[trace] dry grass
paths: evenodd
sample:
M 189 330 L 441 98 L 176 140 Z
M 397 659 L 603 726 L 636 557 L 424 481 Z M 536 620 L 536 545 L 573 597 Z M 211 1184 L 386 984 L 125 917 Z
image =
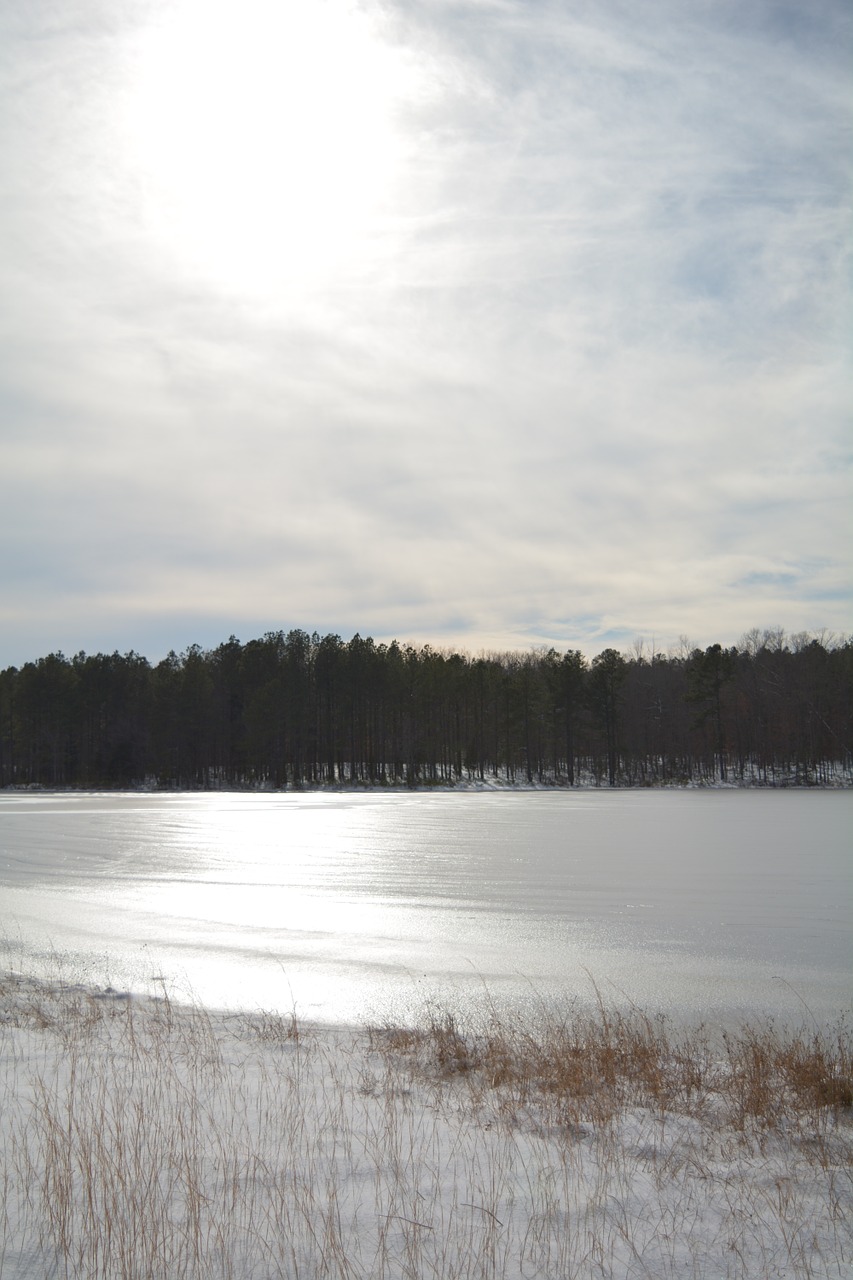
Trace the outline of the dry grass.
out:
M 628 1108 L 638 1107 L 660 1115 L 681 1114 L 739 1131 L 790 1127 L 822 1131 L 849 1117 L 853 1099 L 853 1063 L 850 1034 L 842 1024 L 832 1037 L 809 1029 L 779 1030 L 770 1022 L 761 1027 L 746 1024 L 737 1032 L 723 1031 L 714 1041 L 706 1027 L 676 1035 L 665 1017 L 654 1020 L 637 1011 L 610 1011 L 600 1003 L 596 1014 L 576 1014 L 569 1019 L 543 1018 L 537 1028 L 495 1018 L 483 1029 L 463 1030 L 453 1013 L 428 1010 L 420 1027 L 370 1028 L 371 1045 L 408 1062 L 427 1078 L 466 1076 L 473 1094 L 494 1091 L 505 1111 L 532 1106 L 548 1114 L 551 1122 L 572 1125 L 587 1120 L 603 1125 Z
M 715 1042 L 702 1030 L 680 1037 L 664 1022 L 600 1008 L 595 1015 L 468 1028 L 448 1011 L 429 1011 L 418 1028 L 375 1027 L 366 1034 L 315 1030 L 276 1014 L 220 1018 L 161 999 L 146 1001 L 9 977 L 0 982 L 1 1277 L 61 1276 L 82 1280 L 168 1280 L 269 1277 L 411 1280 L 664 1278 L 847 1277 L 853 1261 L 853 1163 L 850 1037 L 746 1027 Z

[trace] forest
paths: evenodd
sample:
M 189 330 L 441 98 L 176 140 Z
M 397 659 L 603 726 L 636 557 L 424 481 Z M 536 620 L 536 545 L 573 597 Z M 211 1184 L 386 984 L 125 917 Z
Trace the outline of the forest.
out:
M 213 649 L 192 646 L 153 665 L 138 653 L 51 655 L 0 672 L 0 787 L 274 788 L 355 785 L 423 787 L 467 783 L 626 786 L 695 784 L 838 785 L 853 781 L 853 639 L 771 630 L 750 632 L 734 647 L 681 648 L 664 656 L 637 642 L 627 654 L 608 647 L 589 661 L 576 649 L 470 654 L 361 638 L 277 631 L 242 644 L 233 636 Z

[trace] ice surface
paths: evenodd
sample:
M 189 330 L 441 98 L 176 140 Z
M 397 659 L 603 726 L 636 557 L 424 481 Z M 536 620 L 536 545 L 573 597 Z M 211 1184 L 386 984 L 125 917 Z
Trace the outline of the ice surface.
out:
M 371 1017 L 400 1017 L 435 995 L 462 1008 L 488 1000 L 503 1008 L 594 998 L 592 979 L 608 996 L 692 1019 L 722 1020 L 756 1012 L 825 1021 L 850 1008 L 849 830 L 853 827 L 853 796 L 844 792 L 693 792 L 484 793 L 480 794 L 54 795 L 7 793 L 0 796 L 0 921 L 10 954 L 29 972 L 54 973 L 58 961 L 76 978 L 151 992 L 164 977 L 173 992 L 214 1007 L 293 1008 L 306 1017 L 357 1024 Z

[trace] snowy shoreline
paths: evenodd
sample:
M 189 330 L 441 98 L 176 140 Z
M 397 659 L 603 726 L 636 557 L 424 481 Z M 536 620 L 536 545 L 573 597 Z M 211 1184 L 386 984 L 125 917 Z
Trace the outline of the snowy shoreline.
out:
M 692 780 L 681 782 L 619 783 L 612 786 L 592 781 L 570 784 L 561 780 L 523 781 L 508 781 L 504 779 L 460 779 L 454 782 L 420 782 L 416 784 L 353 781 L 291 784 L 285 786 L 245 785 L 174 786 L 163 784 L 109 787 L 105 786 L 78 787 L 47 786 L 37 783 L 0 787 L 0 794 L 217 794 L 307 794 L 346 793 L 407 794 L 494 792 L 563 792 L 567 794 L 678 791 L 792 791 L 815 792 L 853 789 L 853 774 L 840 772 L 830 781 L 805 783 L 782 777 L 770 780 L 748 779 L 734 781 Z
M 221 1013 L 123 993 L 40 981 L 7 972 L 0 980 L 0 1113 L 5 1199 L 0 1275 L 9 1280 L 40 1274 L 85 1277 L 417 1277 L 586 1278 L 600 1277 L 845 1277 L 853 1261 L 853 1132 L 851 1128 L 849 1038 L 786 1037 L 766 1027 L 746 1028 L 721 1051 L 696 1036 L 671 1038 L 662 1024 L 605 1010 L 536 1039 L 526 1027 L 461 1028 L 450 1012 L 437 1010 L 420 1028 L 333 1028 L 262 1013 Z

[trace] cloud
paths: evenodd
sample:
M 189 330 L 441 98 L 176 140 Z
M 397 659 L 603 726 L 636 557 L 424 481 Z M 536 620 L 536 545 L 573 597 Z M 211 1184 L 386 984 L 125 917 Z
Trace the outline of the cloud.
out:
M 731 641 L 753 624 L 849 629 L 846 307 L 848 303 L 851 91 L 843 52 L 853 37 L 846 5 L 819 0 L 808 14 L 786 5 L 656 5 L 459 3 L 328 9 L 374 76 L 370 110 L 381 114 L 372 186 L 347 222 L 346 165 L 335 168 L 332 123 L 349 103 L 325 107 L 313 164 L 326 175 L 299 195 L 299 219 L 287 224 L 287 187 L 302 162 L 288 139 L 319 107 L 261 121 L 258 105 L 284 110 L 273 84 L 242 117 L 237 76 L 264 35 L 275 50 L 277 7 L 253 3 L 233 66 L 216 34 L 226 9 L 211 11 L 211 34 L 185 72 L 195 132 L 223 161 L 184 186 L 176 151 L 159 171 L 156 148 L 137 148 L 157 50 L 167 49 L 176 138 L 184 128 L 175 29 L 191 36 L 196 8 L 78 2 L 3 15 L 0 147 L 9 188 L 0 217 L 0 286 L 10 303 L 0 329 L 0 529 L 6 552 L 0 578 L 1 665 L 56 648 L 174 647 L 285 624 L 488 648 L 544 642 L 591 647 L 620 635 Z M 233 104 L 234 136 L 205 138 L 198 105 L 213 91 Z M 226 216 L 210 204 L 238 182 L 244 188 Z M 322 56 L 315 27 L 301 37 L 312 58 Z M 199 244 L 189 243 L 186 209 L 195 210 Z M 247 160 L 237 150 L 257 126 Z M 151 137 L 168 148 L 162 119 Z M 251 214 L 257 192 L 270 207 Z

